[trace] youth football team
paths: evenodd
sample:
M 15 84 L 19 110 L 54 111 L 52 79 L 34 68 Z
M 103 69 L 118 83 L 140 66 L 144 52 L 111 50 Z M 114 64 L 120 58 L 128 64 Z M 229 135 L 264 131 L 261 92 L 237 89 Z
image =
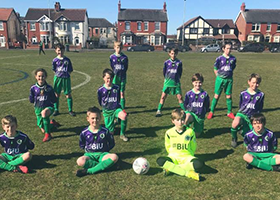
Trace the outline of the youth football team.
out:
M 164 175 L 173 173 L 199 181 L 200 177 L 199 172 L 205 166 L 204 162 L 195 157 L 196 144 L 196 138 L 203 134 L 205 116 L 208 111 L 207 119 L 213 119 L 216 105 L 223 89 L 226 95 L 227 111 L 227 117 L 233 119 L 231 130 L 232 139 L 231 144 L 232 148 L 237 148 L 237 135 L 239 131 L 244 138 L 244 142 L 247 152 L 243 157 L 249 170 L 254 167 L 269 171 L 280 171 L 280 155 L 274 153 L 277 147 L 277 139 L 274 133 L 265 127 L 266 119 L 262 113 L 264 99 L 264 93 L 257 89 L 262 81 L 260 75 L 252 73 L 248 80 L 249 87 L 240 94 L 239 110 L 235 116 L 232 112 L 232 98 L 233 72 L 236 66 L 236 59 L 231 53 L 232 43 L 225 43 L 223 47 L 223 54 L 216 59 L 214 66 L 214 72 L 216 76 L 214 95 L 210 108 L 210 99 L 208 93 L 202 89 L 204 79 L 202 74 L 197 73 L 192 76 L 193 89 L 187 92 L 183 101 L 180 80 L 183 71 L 182 63 L 177 57 L 178 49 L 171 49 L 168 53 L 170 57 L 164 64 L 163 72 L 164 82 L 162 93 L 155 117 L 162 117 L 162 108 L 168 94 L 177 96 L 180 108 L 173 110 L 171 114 L 171 121 L 175 126 L 165 132 L 165 147 L 168 155 L 159 157 L 156 162 L 162 167 Z M 83 167 L 75 174 L 79 177 L 103 171 L 113 166 L 118 160 L 118 155 L 109 152 L 115 145 L 114 137 L 115 125 L 121 123 L 120 137 L 125 143 L 129 140 L 125 134 L 127 123 L 127 114 L 125 110 L 125 96 L 126 74 L 128 67 L 128 57 L 122 53 L 122 46 L 121 42 L 114 42 L 115 53 L 110 56 L 110 64 L 112 69 L 104 69 L 103 74 L 104 85 L 99 88 L 97 92 L 98 101 L 102 109 L 105 127 L 101 126 L 101 110 L 95 106 L 88 109 L 87 114 L 87 120 L 89 124 L 80 134 L 79 145 L 86 153 L 77 159 L 77 166 Z M 29 102 L 33 103 L 38 126 L 44 135 L 43 142 L 51 141 L 52 137 L 51 131 L 61 125 L 54 120 L 50 120 L 51 115 L 59 115 L 59 97 L 62 90 L 66 96 L 69 114 L 75 118 L 76 114 L 72 111 L 73 101 L 71 94 L 71 82 L 70 75 L 73 70 L 71 60 L 64 55 L 65 47 L 59 43 L 55 48 L 57 57 L 53 59 L 52 68 L 55 74 L 53 87 L 46 82 L 47 74 L 46 70 L 42 68 L 35 70 L 34 75 L 37 82 L 30 89 Z M 0 142 L 5 152 L 0 155 L 0 169 L 15 172 L 28 173 L 28 169 L 24 164 L 33 158 L 28 150 L 32 150 L 35 146 L 28 136 L 17 129 L 17 118 L 8 114 L 1 121 L 4 133 L 0 135 Z

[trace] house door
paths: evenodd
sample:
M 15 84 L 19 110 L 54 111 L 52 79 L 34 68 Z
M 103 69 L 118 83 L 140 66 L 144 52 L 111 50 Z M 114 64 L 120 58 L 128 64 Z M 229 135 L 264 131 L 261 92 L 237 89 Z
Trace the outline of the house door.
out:
M 5 42 L 6 44 L 5 40 L 5 37 L 4 36 L 0 36 L 0 47 L 5 47 Z

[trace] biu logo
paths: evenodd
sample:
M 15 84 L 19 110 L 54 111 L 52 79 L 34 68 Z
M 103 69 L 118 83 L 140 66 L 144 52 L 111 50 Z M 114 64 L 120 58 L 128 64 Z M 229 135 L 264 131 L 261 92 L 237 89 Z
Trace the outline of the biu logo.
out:
M 108 100 L 109 103 L 113 102 L 117 102 L 117 97 L 109 97 Z
M 103 147 L 103 143 L 93 143 L 91 146 L 90 144 L 88 149 L 97 150 L 104 148 Z
M 248 104 L 247 104 L 246 108 L 253 109 L 255 109 L 255 104 L 251 103 L 250 103 Z
M 203 107 L 203 103 L 199 102 L 193 102 L 192 105 L 192 107 Z
M 123 68 L 123 66 L 119 64 L 116 64 L 115 67 L 116 70 L 122 70 Z
M 169 72 L 172 73 L 177 73 L 177 69 L 170 69 Z
M 7 154 L 11 155 L 14 154 L 19 154 L 19 148 L 8 148 L 7 150 Z
M 46 101 L 47 100 L 47 96 L 37 96 L 37 100 L 40 101 Z

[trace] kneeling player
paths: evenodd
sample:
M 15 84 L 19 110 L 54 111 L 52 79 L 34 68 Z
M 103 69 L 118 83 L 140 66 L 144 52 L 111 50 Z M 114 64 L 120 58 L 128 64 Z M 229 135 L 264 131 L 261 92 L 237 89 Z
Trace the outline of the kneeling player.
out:
M 109 168 L 117 162 L 118 158 L 117 154 L 108 153 L 113 148 L 115 144 L 114 139 L 112 134 L 110 134 L 109 130 L 105 128 L 100 126 L 101 114 L 100 110 L 96 107 L 88 108 L 87 115 L 87 121 L 89 122 L 89 126 L 84 129 L 80 135 L 80 139 L 79 144 L 81 148 L 85 150 L 85 154 L 77 159 L 77 164 L 85 169 L 79 169 L 76 174 L 79 178 L 88 174 L 94 174 Z
M 196 158 L 194 155 L 196 148 L 196 137 L 194 131 L 190 128 L 184 126 L 186 114 L 182 109 L 174 109 L 171 115 L 172 122 L 175 126 L 167 131 L 165 135 L 165 146 L 168 153 L 168 157 L 159 157 L 156 162 L 161 166 L 162 166 L 164 174 L 166 175 L 170 172 L 183 176 L 187 176 L 188 177 L 199 181 L 199 175 L 196 171 L 200 169 L 204 166 L 204 163 Z
M 252 168 L 252 166 L 265 170 L 270 171 L 280 171 L 280 154 L 273 153 L 277 148 L 277 139 L 274 133 L 268 129 L 265 128 L 266 120 L 266 119 L 262 113 L 255 114 L 251 117 L 251 121 L 253 129 L 245 135 L 244 140 L 244 144 L 246 147 L 248 152 L 242 158 L 248 163 L 247 166 L 248 169 Z

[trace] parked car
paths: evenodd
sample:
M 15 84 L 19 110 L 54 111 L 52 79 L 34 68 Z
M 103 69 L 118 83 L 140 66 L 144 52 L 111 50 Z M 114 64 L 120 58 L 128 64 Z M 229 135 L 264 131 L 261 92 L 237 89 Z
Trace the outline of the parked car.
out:
M 237 50 L 240 52 L 263 52 L 265 50 L 265 46 L 263 44 L 259 43 L 251 43 L 246 45 L 243 47 L 241 47 Z
M 276 52 L 280 52 L 280 43 L 271 43 L 269 47 L 269 51 L 273 53 Z
M 127 51 L 154 51 L 154 46 L 152 46 L 148 44 L 139 44 L 141 45 L 132 46 L 127 48 Z
M 11 48 L 18 48 L 22 49 L 23 47 L 23 46 L 22 42 L 16 41 L 14 42 L 9 42 L 10 49 Z
M 212 45 L 208 45 L 202 48 L 201 49 L 202 54 L 204 52 L 220 52 L 221 50 L 220 46 L 217 44 L 210 44 Z
M 166 43 L 163 47 L 163 50 L 167 52 L 171 49 L 174 48 L 179 49 L 177 50 L 183 52 L 191 50 L 189 46 L 187 45 L 182 46 L 182 44 L 171 42 L 170 43 Z

